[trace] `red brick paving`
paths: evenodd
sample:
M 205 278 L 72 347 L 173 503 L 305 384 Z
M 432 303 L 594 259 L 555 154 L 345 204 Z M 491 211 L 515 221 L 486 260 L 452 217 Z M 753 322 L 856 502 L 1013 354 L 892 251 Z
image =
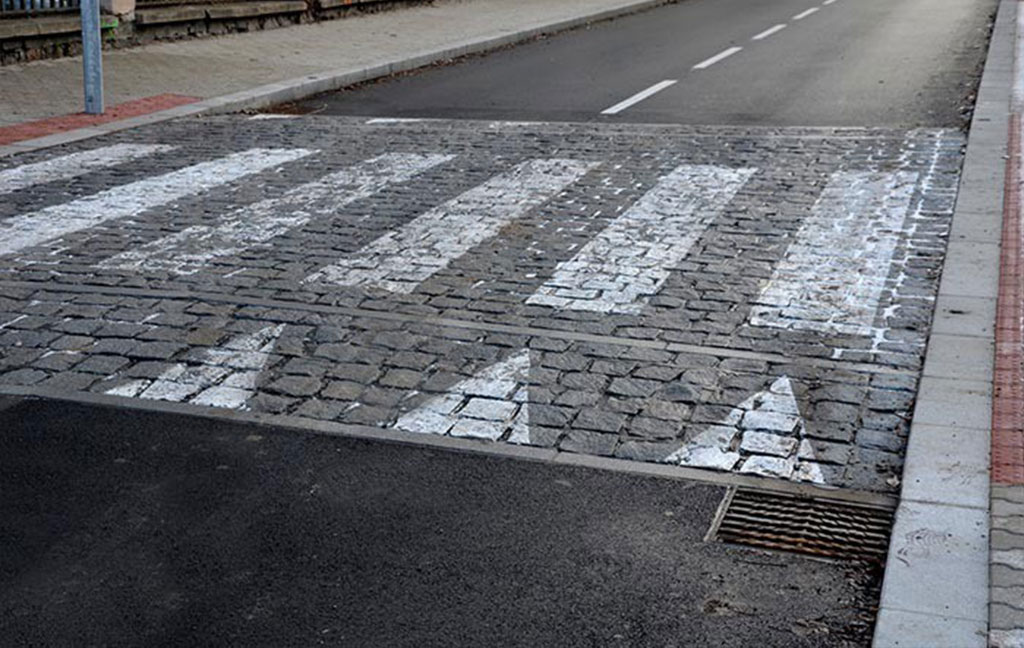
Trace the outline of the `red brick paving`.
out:
M 168 93 L 129 101 L 109 108 L 101 115 L 91 115 L 80 113 L 44 119 L 0 128 L 0 145 L 36 138 L 85 127 L 93 126 L 114 121 L 147 114 L 199 101 L 198 97 L 187 96 Z
M 1014 114 L 1011 120 L 1006 178 L 1000 271 L 999 296 L 997 309 L 992 442 L 992 482 L 1002 484 L 1024 484 L 1024 265 L 1022 239 L 1022 219 L 1020 193 L 1021 148 L 1020 131 L 1022 123 L 1021 116 Z

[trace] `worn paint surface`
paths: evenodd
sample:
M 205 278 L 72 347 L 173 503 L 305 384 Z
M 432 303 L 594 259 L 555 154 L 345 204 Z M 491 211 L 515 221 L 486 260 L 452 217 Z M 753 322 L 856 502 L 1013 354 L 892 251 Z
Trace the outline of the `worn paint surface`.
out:
M 412 292 L 419 284 L 480 243 L 496 235 L 501 228 L 540 205 L 593 168 L 596 164 L 574 160 L 546 159 L 526 162 L 507 173 L 493 178 L 439 208 L 418 217 L 407 225 L 380 238 L 359 252 L 322 269 L 307 279 L 349 286 L 367 286 L 402 293 Z
M 657 185 L 586 245 L 569 261 L 559 264 L 553 275 L 526 303 L 578 310 L 620 313 L 638 313 L 650 297 L 657 294 L 670 274 L 672 267 L 686 257 L 693 244 L 756 170 L 684 165 L 659 180 Z
M 312 151 L 304 149 L 252 149 L 229 155 L 217 160 L 198 164 L 162 175 L 106 190 L 97 194 L 5 220 L 0 227 L 0 255 L 8 254 L 110 221 L 137 215 L 147 210 L 239 179 L 309 155 Z

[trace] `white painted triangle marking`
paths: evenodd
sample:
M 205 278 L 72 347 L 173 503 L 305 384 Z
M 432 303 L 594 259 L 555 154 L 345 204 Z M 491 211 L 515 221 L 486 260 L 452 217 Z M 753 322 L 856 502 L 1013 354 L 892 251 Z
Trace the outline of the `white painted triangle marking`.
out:
M 10 193 L 39 184 L 71 179 L 85 174 L 97 169 L 112 167 L 132 160 L 162 152 L 174 150 L 174 146 L 133 144 L 118 144 L 66 155 L 36 163 L 0 170 L 0 195 Z
M 540 206 L 595 167 L 597 163 L 565 159 L 539 159 L 522 163 L 510 171 L 497 176 L 438 207 L 427 211 L 405 225 L 382 236 L 355 253 L 344 257 L 308 277 L 305 282 L 320 281 L 343 286 L 364 286 L 400 293 L 412 293 L 419 284 L 445 268 L 454 260 L 499 233 L 502 228 Z
M 203 351 L 194 365 L 176 363 L 154 380 L 142 379 L 130 381 L 106 391 L 110 395 L 179 402 L 187 401 L 193 404 L 232 409 L 244 408 L 246 402 L 254 395 L 257 381 L 285 325 L 281 324 L 267 327 L 253 333 L 236 336 L 219 347 L 210 348 Z
M 811 442 L 803 437 L 806 424 L 788 376 L 780 376 L 766 390 L 753 394 L 735 407 L 716 424 L 710 426 L 666 458 L 666 462 L 689 466 L 747 473 L 825 484 L 825 479 Z
M 470 378 L 457 383 L 444 394 L 430 399 L 416 409 L 401 416 L 393 427 L 407 432 L 498 440 L 509 431 L 508 442 L 522 444 L 529 443 L 529 408 L 526 386 L 530 367 L 529 350 L 522 350 L 503 361 L 493 364 Z
M 117 255 L 100 263 L 100 267 L 133 270 L 143 269 L 188 274 L 196 272 L 220 257 L 234 255 L 300 227 L 314 219 L 332 217 L 344 206 L 373 195 L 391 184 L 402 183 L 431 168 L 452 159 L 453 155 L 397 153 L 382 155 L 345 168 L 288 191 L 284 196 L 267 199 L 241 208 L 226 216 L 216 225 L 197 225 Z
M 314 153 L 305 149 L 250 149 L 215 160 L 201 163 L 161 175 L 134 182 L 79 199 L 8 219 L 0 223 L 0 255 L 8 254 L 110 221 L 136 215 L 148 210 L 191 195 L 195 195 L 246 176 L 260 172 Z

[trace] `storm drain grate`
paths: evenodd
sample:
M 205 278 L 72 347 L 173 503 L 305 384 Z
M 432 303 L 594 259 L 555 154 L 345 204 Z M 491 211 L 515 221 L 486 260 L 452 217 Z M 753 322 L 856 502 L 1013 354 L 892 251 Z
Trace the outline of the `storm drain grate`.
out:
M 736 489 L 727 495 L 715 524 L 708 536 L 723 542 L 797 553 L 838 560 L 866 560 L 876 562 L 884 562 L 888 549 L 889 537 L 893 519 L 893 511 L 882 507 L 818 498 L 803 498 L 782 494 L 741 489 Z

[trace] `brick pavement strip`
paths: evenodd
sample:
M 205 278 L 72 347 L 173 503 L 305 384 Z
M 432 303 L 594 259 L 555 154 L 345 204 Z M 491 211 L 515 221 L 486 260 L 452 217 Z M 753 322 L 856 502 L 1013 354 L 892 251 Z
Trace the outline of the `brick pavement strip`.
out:
M 16 188 L 0 208 L 0 222 L 35 227 L 42 215 L 117 189 L 124 201 L 94 224 L 45 232 L 11 250 L 0 276 L 0 384 L 177 401 L 378 427 L 411 435 L 430 434 L 754 475 L 887 494 L 897 489 L 957 184 L 962 136 L 944 130 L 767 129 L 462 122 L 367 123 L 352 119 L 252 120 L 239 116 L 170 122 L 8 161 L 8 169 L 120 144 L 176 146 L 67 180 Z M 797 272 L 822 229 L 806 225 L 837 196 L 834 183 L 852 173 L 900 179 L 898 209 L 887 181 L 867 182 L 851 213 L 868 247 L 882 274 L 867 281 L 857 272 L 806 277 L 811 292 L 791 294 L 793 307 L 760 326 L 753 310 L 786 297 L 780 267 Z M 446 219 L 438 210 L 520 165 L 555 158 L 575 161 L 572 177 L 488 231 L 471 247 L 449 245 L 442 229 L 408 224 Z M 131 187 L 258 147 L 292 152 L 248 177 L 158 204 L 134 196 Z M 614 265 L 576 264 L 563 297 L 574 306 L 530 300 L 598 235 L 607 241 L 633 232 L 615 225 L 620 214 L 652 224 Z M 712 196 L 722 181 L 723 197 L 700 223 L 678 218 L 688 204 L 654 200 L 648 192 L 676 170 L 697 165 Z M 382 257 L 361 252 L 387 242 L 391 266 L 426 264 L 400 291 L 356 281 L 309 281 L 319 270 L 354 258 L 353 273 L 378 273 Z M 630 308 L 611 313 L 575 307 L 606 292 L 630 296 Z M 530 188 L 512 183 L 484 196 L 498 210 Z M 669 228 L 690 246 L 667 255 L 649 235 Z M 254 218 L 270 222 L 265 236 L 227 235 Z M 376 165 L 373 178 L 351 170 L 384 154 L 403 163 Z M 328 209 L 323 192 L 343 191 L 348 198 Z M 317 183 L 334 172 L 340 185 Z M 861 263 L 838 255 L 834 263 Z

